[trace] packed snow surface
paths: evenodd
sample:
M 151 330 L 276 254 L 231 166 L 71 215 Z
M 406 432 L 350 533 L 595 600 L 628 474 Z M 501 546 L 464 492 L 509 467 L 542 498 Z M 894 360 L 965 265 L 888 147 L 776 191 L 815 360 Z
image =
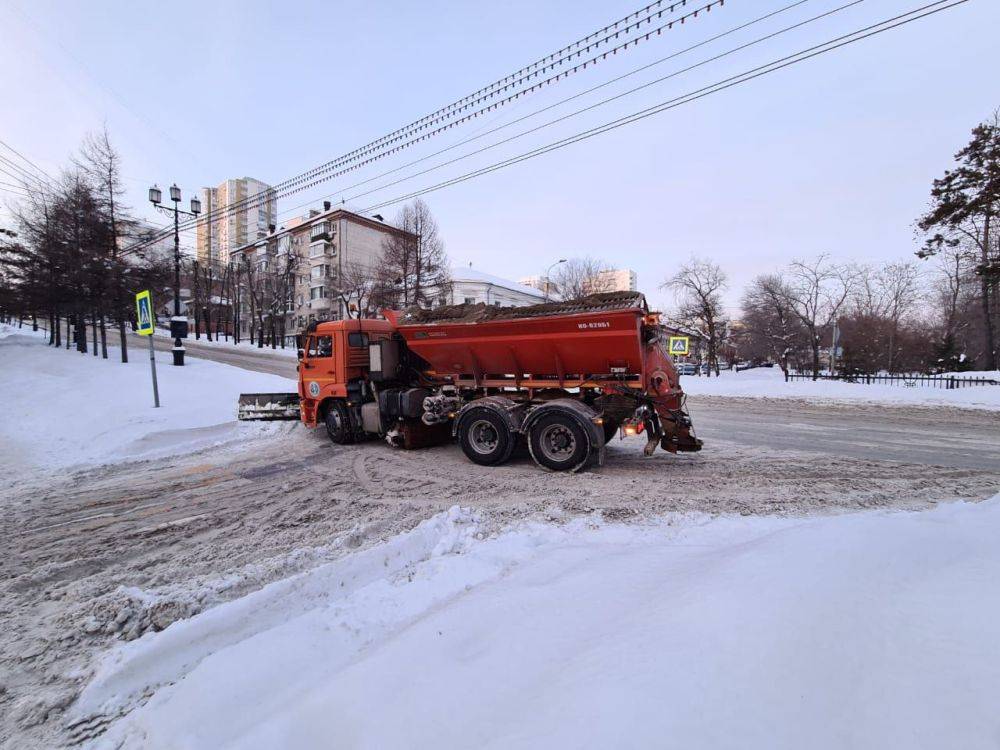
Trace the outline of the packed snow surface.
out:
M 1000 495 L 984 502 L 944 504 L 923 512 L 872 512 L 805 519 L 672 516 L 644 524 L 620 525 L 583 517 L 563 525 L 528 524 L 486 539 L 472 514 L 456 507 L 385 543 L 274 584 L 111 651 L 73 709 L 78 722 L 100 722 L 123 714 L 95 744 L 107 748 L 531 747 L 826 748 L 995 748 L 1000 729 L 995 690 L 1000 683 L 1000 650 L 997 646 Z
M 767 368 L 762 367 L 741 371 L 723 370 L 718 378 L 693 375 L 681 376 L 681 385 L 685 392 L 692 395 L 780 398 L 788 398 L 815 401 L 867 402 L 889 404 L 940 406 L 1000 410 L 1000 385 L 977 385 L 951 389 L 922 385 L 916 380 L 911 387 L 901 383 L 897 385 L 852 383 L 837 381 L 785 380 L 779 367 Z M 955 378 L 976 377 L 1000 379 L 1000 373 L 986 372 L 954 374 Z
M 148 349 L 130 340 L 129 363 L 120 363 L 120 349 L 109 347 L 109 359 L 47 346 L 44 333 L 0 325 L 0 390 L 4 395 L 3 419 L 0 423 L 0 470 L 7 472 L 42 470 L 186 452 L 238 439 L 273 427 L 262 424 L 236 423 L 238 397 L 241 392 L 294 392 L 295 382 L 281 377 L 259 373 L 188 356 L 183 367 L 173 367 L 170 352 L 155 354 L 161 407 L 154 408 Z

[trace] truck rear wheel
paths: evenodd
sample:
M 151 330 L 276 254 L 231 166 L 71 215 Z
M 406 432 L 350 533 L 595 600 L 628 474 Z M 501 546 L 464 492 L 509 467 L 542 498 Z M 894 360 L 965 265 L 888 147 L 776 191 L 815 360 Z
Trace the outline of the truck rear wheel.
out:
M 590 450 L 590 439 L 587 433 L 570 414 L 555 412 L 538 419 L 531 427 L 529 435 L 529 446 L 532 457 L 540 466 L 555 471 L 576 470 L 585 460 Z
M 335 443 L 341 445 L 349 444 L 354 442 L 354 431 L 350 416 L 346 407 L 340 400 L 332 402 L 327 409 L 325 416 L 325 425 L 330 439 Z
M 458 431 L 458 439 L 464 453 L 473 462 L 482 465 L 492 466 L 502 464 L 508 460 L 514 447 L 515 439 L 504 419 L 498 414 L 486 408 L 474 408 L 463 415 Z

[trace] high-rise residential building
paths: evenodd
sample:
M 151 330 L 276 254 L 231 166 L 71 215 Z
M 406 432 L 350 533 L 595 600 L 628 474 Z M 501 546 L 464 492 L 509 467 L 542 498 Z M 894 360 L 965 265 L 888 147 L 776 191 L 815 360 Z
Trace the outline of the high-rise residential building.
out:
M 268 235 L 277 221 L 277 200 L 275 190 L 270 186 L 254 178 L 245 177 L 226 180 L 215 188 L 202 188 L 202 209 L 205 219 L 197 224 L 197 257 L 201 263 L 228 264 L 230 253 L 238 248 Z M 237 207 L 233 211 L 226 207 Z M 219 214 L 213 217 L 213 211 Z

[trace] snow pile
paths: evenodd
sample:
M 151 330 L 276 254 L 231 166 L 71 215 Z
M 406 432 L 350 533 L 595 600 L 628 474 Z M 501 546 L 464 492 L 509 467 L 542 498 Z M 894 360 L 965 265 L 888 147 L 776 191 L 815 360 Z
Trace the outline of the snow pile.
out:
M 955 503 L 919 513 L 877 512 L 810 519 L 673 517 L 645 526 L 605 525 L 587 518 L 561 526 L 532 525 L 483 541 L 467 515 L 455 509 L 382 546 L 319 568 L 141 638 L 114 651 L 74 708 L 81 726 L 98 726 L 144 693 L 154 694 L 97 740 L 98 747 L 192 748 L 355 747 L 711 747 L 715 748 L 994 747 L 1000 728 L 995 696 L 1000 677 L 996 632 L 1000 603 L 993 594 L 1000 571 L 1000 495 L 982 504 Z
M 786 398 L 813 401 L 827 400 L 832 401 L 939 406 L 1000 410 L 1000 386 L 980 385 L 952 389 L 916 385 L 911 388 L 901 383 L 897 385 L 852 383 L 837 381 L 825 381 L 793 380 L 786 383 L 779 367 L 769 368 L 755 368 L 743 371 L 721 371 L 721 377 L 681 376 L 681 386 L 687 394 L 712 396 Z
M 161 407 L 154 409 L 148 350 L 132 345 L 129 351 L 130 362 L 122 365 L 117 348 L 110 351 L 109 360 L 46 346 L 46 334 L 0 325 L 0 390 L 4 395 L 4 417 L 0 424 L 0 470 L 7 474 L 16 471 L 59 468 L 186 452 L 259 433 L 276 427 L 235 422 L 239 393 L 295 391 L 295 381 L 190 357 L 183 368 L 172 367 L 170 353 L 157 353 L 157 370 Z

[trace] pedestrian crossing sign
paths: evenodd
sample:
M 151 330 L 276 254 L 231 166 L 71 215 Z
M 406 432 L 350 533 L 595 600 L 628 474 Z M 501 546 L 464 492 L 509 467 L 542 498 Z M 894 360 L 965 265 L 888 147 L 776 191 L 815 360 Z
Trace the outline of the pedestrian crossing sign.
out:
M 136 294 L 137 319 L 138 323 L 137 332 L 141 335 L 152 335 L 154 330 L 154 319 L 151 300 L 151 295 L 149 290 L 144 290 Z
M 678 356 L 685 356 L 689 354 L 689 337 L 685 336 L 673 336 L 669 338 L 669 351 L 671 355 Z

